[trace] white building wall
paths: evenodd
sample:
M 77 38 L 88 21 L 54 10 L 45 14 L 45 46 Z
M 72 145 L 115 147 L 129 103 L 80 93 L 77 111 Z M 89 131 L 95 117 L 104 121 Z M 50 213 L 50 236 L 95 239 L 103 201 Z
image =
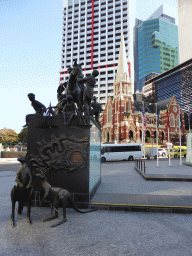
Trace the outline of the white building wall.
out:
M 129 50 L 129 0 L 69 0 L 65 2 L 63 13 L 63 27 L 61 61 L 60 77 L 64 80 L 59 83 L 63 83 L 68 80 L 67 67 L 72 66 L 75 58 L 79 64 L 83 62 L 84 75 L 92 74 L 91 63 L 91 54 L 92 32 L 92 28 L 94 33 L 93 60 L 93 69 L 98 69 L 100 74 L 97 78 L 97 85 L 95 89 L 95 95 L 101 104 L 106 104 L 109 96 L 114 96 L 113 88 L 113 84 L 116 75 L 119 52 L 121 37 L 121 30 L 123 30 L 126 49 L 126 55 L 128 60 L 130 55 Z M 94 6 L 94 18 L 92 23 L 92 6 Z
M 178 0 L 178 22 L 179 42 L 179 55 L 180 63 L 182 63 L 192 58 L 192 1 L 190 0 Z

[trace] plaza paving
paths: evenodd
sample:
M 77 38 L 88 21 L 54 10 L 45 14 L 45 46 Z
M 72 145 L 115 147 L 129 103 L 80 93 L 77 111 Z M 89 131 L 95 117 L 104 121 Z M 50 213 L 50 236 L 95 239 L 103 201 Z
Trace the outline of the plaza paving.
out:
M 178 255 L 191 255 L 192 247 L 191 243 L 192 223 L 192 214 L 140 212 L 108 211 L 99 210 L 95 212 L 84 214 L 77 213 L 72 209 L 67 209 L 67 222 L 64 224 L 55 228 L 49 227 L 58 220 L 42 223 L 43 219 L 50 215 L 50 208 L 44 208 L 32 207 L 31 215 L 33 223 L 30 227 L 26 220 L 26 207 L 21 216 L 16 215 L 16 227 L 11 229 L 10 222 L 11 207 L 10 196 L 10 189 L 14 185 L 15 173 L 19 168 L 21 164 L 8 164 L 4 163 L 0 165 L 0 206 L 1 204 L 0 219 L 1 226 L 0 233 L 0 255 L 107 255 Z M 162 197 L 167 196 L 188 197 L 192 196 L 191 182 L 152 181 L 147 181 L 134 170 L 134 162 L 111 162 L 102 164 L 102 182 L 92 201 L 96 200 L 98 196 L 114 194 L 119 195 L 119 199 L 124 195 L 129 195 L 133 197 L 136 195 L 145 196 L 147 195 L 152 196 L 156 195 Z M 173 163 L 175 163 L 176 171 L 191 175 L 192 168 L 188 166 L 179 167 L 179 162 L 177 159 L 172 162 L 172 167 L 168 167 L 168 161 L 161 161 L 158 172 L 174 171 Z M 155 166 L 155 161 L 149 160 L 146 166 Z M 61 209 L 59 209 L 60 219 L 62 215 Z
M 192 212 L 192 182 L 170 181 L 158 181 L 146 180 L 134 170 L 135 162 L 122 161 L 120 162 L 109 162 L 102 164 L 102 182 L 100 186 L 92 200 L 92 204 L 95 205 L 99 209 L 121 209 L 131 211 L 135 210 L 140 211 L 149 211 L 172 212 Z M 146 175 L 169 176 L 169 175 L 174 176 L 174 175 L 182 177 L 186 176 L 188 177 L 192 177 L 192 166 L 180 165 L 180 159 L 172 159 L 170 168 L 168 159 L 160 159 L 158 168 L 155 160 L 146 160 Z

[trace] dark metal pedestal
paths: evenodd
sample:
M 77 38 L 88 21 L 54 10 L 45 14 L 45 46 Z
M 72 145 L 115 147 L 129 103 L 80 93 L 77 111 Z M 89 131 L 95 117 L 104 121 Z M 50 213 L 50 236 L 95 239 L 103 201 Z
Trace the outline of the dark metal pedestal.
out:
M 64 125 L 63 115 L 50 116 L 48 121 L 49 125 L 43 127 L 41 117 L 36 115 L 27 115 L 28 127 L 28 153 L 30 162 L 32 165 L 32 171 L 35 171 L 35 166 L 42 168 L 46 174 L 46 180 L 54 187 L 60 187 L 66 189 L 71 193 L 76 204 L 80 207 L 87 207 L 90 201 L 100 184 L 101 180 L 100 153 L 100 129 L 92 118 L 90 118 L 90 125 L 77 125 L 74 120 L 72 125 Z M 40 188 L 40 184 L 38 179 L 34 179 L 33 183 L 35 194 L 35 199 L 37 205 Z

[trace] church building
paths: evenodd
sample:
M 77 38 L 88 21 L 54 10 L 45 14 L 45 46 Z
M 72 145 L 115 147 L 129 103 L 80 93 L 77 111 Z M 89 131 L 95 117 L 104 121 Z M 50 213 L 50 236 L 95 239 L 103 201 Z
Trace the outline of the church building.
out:
M 165 143 L 168 142 L 168 123 L 169 125 L 169 133 L 170 141 L 174 144 L 179 142 L 180 111 L 178 102 L 173 94 L 173 97 L 157 103 L 150 103 L 142 101 L 142 95 L 137 94 L 133 98 L 132 91 L 132 84 L 131 79 L 128 74 L 128 68 L 126 65 L 126 56 L 124 52 L 124 40 L 122 34 L 116 78 L 113 85 L 114 87 L 114 97 L 109 97 L 103 113 L 100 115 L 102 143 L 141 143 L 142 141 L 142 130 L 145 134 L 145 141 L 150 143 L 152 138 L 155 143 L 156 135 L 156 108 L 158 109 L 160 122 L 159 123 L 158 131 L 159 135 L 159 142 Z M 181 111 L 181 121 L 182 125 L 181 130 L 182 140 L 184 143 L 186 137 L 184 117 L 184 113 Z M 145 110 L 146 128 L 145 130 L 143 129 L 142 114 L 143 109 Z M 167 108 L 169 114 L 167 116 Z

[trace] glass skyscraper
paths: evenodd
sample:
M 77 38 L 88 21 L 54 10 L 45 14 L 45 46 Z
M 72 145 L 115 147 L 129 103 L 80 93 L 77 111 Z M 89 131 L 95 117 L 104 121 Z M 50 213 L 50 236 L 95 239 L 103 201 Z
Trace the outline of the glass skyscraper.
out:
M 178 26 L 175 25 L 175 19 L 163 13 L 163 7 L 161 6 L 154 14 L 149 17 L 146 21 L 136 20 L 135 33 L 134 55 L 135 65 L 135 78 L 134 91 L 141 91 L 147 76 L 152 73 L 162 73 L 167 70 L 179 64 L 179 60 L 178 55 L 179 51 L 178 36 Z

